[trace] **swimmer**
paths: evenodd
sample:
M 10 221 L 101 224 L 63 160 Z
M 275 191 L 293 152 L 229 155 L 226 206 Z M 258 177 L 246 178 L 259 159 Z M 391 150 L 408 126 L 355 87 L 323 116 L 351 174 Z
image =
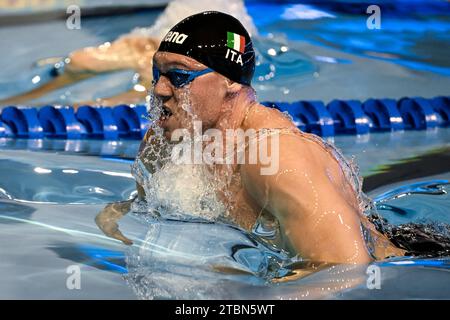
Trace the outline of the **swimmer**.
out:
M 39 87 L 28 92 L 4 99 L 0 101 L 0 105 L 16 105 L 23 104 L 31 100 L 39 98 L 50 92 L 77 82 L 91 78 L 101 73 L 130 69 L 135 71 L 139 76 L 138 81 L 132 90 L 110 97 L 100 98 L 95 101 L 83 101 L 73 104 L 75 110 L 82 105 L 93 105 L 112 106 L 124 103 L 129 104 L 135 104 L 144 101 L 147 94 L 147 89 L 150 87 L 152 79 L 151 74 L 151 63 L 153 55 L 158 46 L 159 42 L 157 39 L 145 37 L 138 37 L 130 35 L 122 37 L 112 43 L 107 42 L 97 47 L 90 47 L 71 52 L 64 67 L 64 71 L 60 74 L 55 72 L 55 78 Z M 62 58 L 53 58 L 39 63 L 59 63 Z
M 123 70 L 133 70 L 138 76 L 138 81 L 129 91 L 120 93 L 114 96 L 99 98 L 94 101 L 80 101 L 73 104 L 74 110 L 83 105 L 115 106 L 121 104 L 135 104 L 144 102 L 151 85 L 152 77 L 152 58 L 158 47 L 161 39 L 173 25 L 183 18 L 207 10 L 219 10 L 229 13 L 238 14 L 240 19 L 253 35 L 257 33 L 251 17 L 247 14 L 243 0 L 213 0 L 206 3 L 187 0 L 173 0 L 169 4 L 151 28 L 137 28 L 128 34 L 122 36 L 111 42 L 106 42 L 98 46 L 82 48 L 69 53 L 67 58 L 53 58 L 41 60 L 39 64 L 59 63 L 65 61 L 64 70 L 60 73 L 55 73 L 55 78 L 39 87 L 19 95 L 0 100 L 0 105 L 17 105 L 26 103 L 31 100 L 39 98 L 57 89 L 68 86 L 74 83 L 94 77 L 99 74 Z M 53 100 L 47 103 L 55 103 Z
M 263 162 L 237 164 L 231 166 L 233 177 L 222 200 L 226 205 L 232 203 L 229 215 L 230 219 L 244 229 L 251 230 L 259 218 L 278 222 L 279 243 L 287 250 L 309 260 L 331 263 L 361 264 L 395 255 L 403 255 L 404 251 L 394 246 L 368 222 L 359 205 L 358 193 L 348 180 L 337 158 L 313 135 L 301 132 L 287 116 L 275 109 L 266 107 L 258 103 L 251 82 L 255 67 L 255 55 L 251 39 L 247 31 L 237 19 L 225 13 L 210 11 L 188 17 L 174 26 L 163 40 L 153 58 L 154 78 L 153 95 L 163 103 L 164 115 L 159 120 L 159 125 L 164 131 L 164 138 L 170 140 L 177 129 L 185 128 L 190 119 L 182 103 L 187 87 L 195 119 L 201 121 L 203 130 L 216 129 L 223 131 L 230 129 L 252 130 L 269 133 L 264 138 L 269 146 L 277 134 L 279 155 L 278 171 L 269 175 L 262 175 Z M 131 240 L 125 237 L 118 228 L 117 221 L 129 211 L 132 200 L 107 205 L 96 217 L 96 223 L 106 235 L 120 240 L 127 244 L 132 244 Z M 370 254 L 363 233 L 364 228 L 382 243 Z M 144 200 L 146 195 L 143 186 L 137 184 L 138 198 Z M 153 134 L 149 130 L 141 146 L 141 151 Z

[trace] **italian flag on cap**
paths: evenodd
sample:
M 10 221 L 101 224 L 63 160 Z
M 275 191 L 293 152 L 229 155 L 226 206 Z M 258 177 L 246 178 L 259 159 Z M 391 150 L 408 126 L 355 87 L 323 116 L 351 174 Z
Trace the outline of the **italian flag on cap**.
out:
M 244 53 L 245 47 L 245 37 L 231 32 L 227 32 L 227 46 L 232 49 L 233 49 L 242 53 Z

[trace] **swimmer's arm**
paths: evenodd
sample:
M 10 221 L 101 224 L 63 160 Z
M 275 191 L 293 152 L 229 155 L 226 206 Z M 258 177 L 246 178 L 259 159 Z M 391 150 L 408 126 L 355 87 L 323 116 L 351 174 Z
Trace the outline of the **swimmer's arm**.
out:
M 123 201 L 111 203 L 109 204 L 96 216 L 95 221 L 98 226 L 105 235 L 119 240 L 128 245 L 131 245 L 133 242 L 128 238 L 124 236 L 118 227 L 118 220 L 119 220 L 130 211 L 132 202 L 136 199 L 136 197 L 131 199 Z M 143 187 L 136 182 L 137 196 L 138 200 L 145 200 L 145 191 Z M 150 130 L 148 130 L 143 139 L 141 143 L 139 149 L 139 153 L 143 149 L 146 144 L 148 139 L 154 133 Z
M 97 47 L 90 47 L 77 50 L 69 54 L 70 62 L 65 67 L 64 73 L 51 81 L 29 92 L 20 94 L 0 101 L 0 105 L 12 105 L 23 104 L 31 100 L 36 99 L 52 91 L 92 77 L 101 72 L 108 72 L 127 69 L 133 69 L 140 75 L 142 84 L 147 90 L 150 86 L 152 75 L 151 71 L 153 54 L 157 49 L 159 42 L 157 39 L 132 35 L 122 37 L 108 45 L 103 44 Z M 114 97 L 106 98 L 99 102 L 85 101 L 74 106 L 76 108 L 81 105 L 92 105 L 101 104 L 109 106 L 124 103 L 133 103 L 145 99 L 146 92 L 138 92 L 134 90 Z
M 128 238 L 124 236 L 118 227 L 117 221 L 130 211 L 131 205 L 135 198 L 124 201 L 116 202 L 108 204 L 100 213 L 96 216 L 95 221 L 97 225 L 104 234 L 110 237 L 121 241 L 125 244 L 130 245 L 134 243 Z
M 260 175 L 261 164 L 242 166 L 241 171 L 245 188 L 259 205 L 269 211 L 280 221 L 281 229 L 285 234 L 294 248 L 302 257 L 316 261 L 336 263 L 365 263 L 370 261 L 364 241 L 361 234 L 359 216 L 357 210 L 345 200 L 343 192 L 328 177 L 325 170 L 325 164 L 331 159 L 327 152 L 310 142 L 302 141 L 302 138 L 289 135 L 281 135 L 279 145 L 279 169 L 275 175 Z
M 73 106 L 76 110 L 77 106 L 86 105 L 114 106 L 120 104 L 140 103 L 146 99 L 148 89 L 151 87 L 152 75 L 152 61 L 154 52 L 157 49 L 158 41 L 151 38 L 132 36 L 119 38 L 109 46 L 102 45 L 98 47 L 91 47 L 75 51 L 70 54 L 70 62 L 66 67 L 66 72 L 73 74 L 92 72 L 99 73 L 127 69 L 134 69 L 140 76 L 139 87 L 135 87 L 131 90 L 109 97 L 97 99 L 96 101 L 84 101 Z
M 128 200 L 111 203 L 105 206 L 105 208 L 96 216 L 95 221 L 98 226 L 103 233 L 108 236 L 116 239 L 121 241 L 125 244 L 130 245 L 134 243 L 131 240 L 122 234 L 120 230 L 117 222 L 125 215 L 130 212 L 132 203 L 134 202 L 137 197 L 140 200 L 145 200 L 145 192 L 143 188 L 136 182 L 137 196 L 133 198 Z
M 92 106 L 116 106 L 122 104 L 135 104 L 142 103 L 145 99 L 147 95 L 147 89 L 151 86 L 147 84 L 148 85 L 142 85 L 144 91 L 137 91 L 133 89 L 119 94 L 117 95 L 104 98 L 100 98 L 95 100 L 85 101 L 73 104 L 73 107 L 76 111 L 78 107 L 87 105 Z
M 118 39 L 111 43 L 107 42 L 97 47 L 89 47 L 73 51 L 69 56 L 70 62 L 66 67 L 67 70 L 73 72 L 107 72 L 126 69 L 134 69 L 138 71 L 146 71 L 146 73 L 151 74 L 151 62 L 154 53 L 157 49 L 159 43 L 157 39 L 146 37 L 134 36 L 125 36 Z

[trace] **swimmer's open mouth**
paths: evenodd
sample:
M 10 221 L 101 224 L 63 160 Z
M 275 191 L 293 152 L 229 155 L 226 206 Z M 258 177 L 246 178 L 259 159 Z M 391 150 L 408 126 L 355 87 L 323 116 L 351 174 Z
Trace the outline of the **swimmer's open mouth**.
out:
M 174 114 L 172 112 L 168 107 L 164 106 L 162 108 L 161 116 L 161 120 L 166 120 L 171 116 Z

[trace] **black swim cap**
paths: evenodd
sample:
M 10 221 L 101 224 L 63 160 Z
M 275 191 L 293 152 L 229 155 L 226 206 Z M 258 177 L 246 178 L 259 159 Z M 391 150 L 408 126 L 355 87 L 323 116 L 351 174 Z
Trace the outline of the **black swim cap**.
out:
M 250 85 L 255 69 L 255 54 L 249 34 L 240 22 L 235 18 L 230 15 L 221 12 L 213 11 L 207 11 L 187 17 L 172 28 L 163 39 L 159 47 L 158 51 L 162 51 L 180 54 L 190 57 L 200 62 L 233 81 L 246 85 Z

